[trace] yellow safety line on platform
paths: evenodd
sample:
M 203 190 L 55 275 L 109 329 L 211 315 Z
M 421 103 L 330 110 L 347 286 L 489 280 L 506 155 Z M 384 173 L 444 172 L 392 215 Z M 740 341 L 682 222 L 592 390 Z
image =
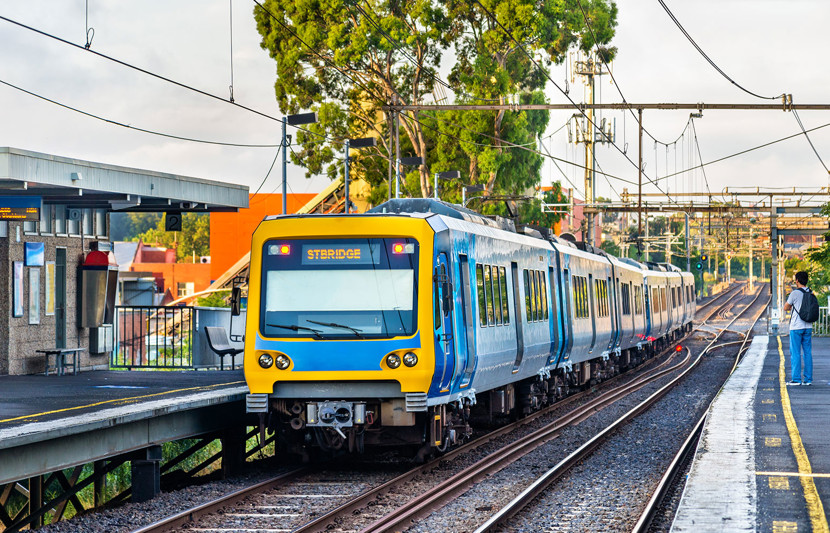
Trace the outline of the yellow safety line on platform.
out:
M 789 395 L 787 390 L 785 372 L 785 358 L 782 345 L 781 337 L 777 336 L 779 356 L 779 387 L 781 398 L 781 403 L 792 447 L 798 466 L 802 486 L 812 527 L 812 531 L 824 533 L 830 532 L 823 506 L 814 482 L 810 463 L 803 445 L 792 411 Z
M 40 413 L 36 413 L 8 419 L 0 420 L 0 423 L 4 423 L 26 419 L 33 419 L 37 417 L 87 408 L 108 404 L 130 403 L 139 400 L 181 392 L 185 392 L 199 390 L 207 390 L 218 387 L 246 383 L 243 381 L 237 381 L 225 383 L 180 389 L 140 396 L 116 399 L 108 400 L 100 402 L 84 405 L 49 411 Z
M 830 473 L 813 473 L 789 472 L 759 471 L 755 473 L 758 476 L 778 476 L 801 477 L 824 478 L 830 478 Z

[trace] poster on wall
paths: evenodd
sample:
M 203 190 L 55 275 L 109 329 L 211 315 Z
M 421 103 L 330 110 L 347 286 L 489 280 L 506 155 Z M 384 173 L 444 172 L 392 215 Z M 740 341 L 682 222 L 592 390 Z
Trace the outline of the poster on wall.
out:
M 45 305 L 44 314 L 50 316 L 55 314 L 55 261 L 45 261 Z
M 25 245 L 25 266 L 44 266 L 44 243 L 26 242 Z
M 23 317 L 23 262 L 14 261 L 13 264 L 13 304 L 12 308 L 13 312 L 13 317 Z
M 29 271 L 29 324 L 40 324 L 40 269 L 36 268 L 30 268 Z

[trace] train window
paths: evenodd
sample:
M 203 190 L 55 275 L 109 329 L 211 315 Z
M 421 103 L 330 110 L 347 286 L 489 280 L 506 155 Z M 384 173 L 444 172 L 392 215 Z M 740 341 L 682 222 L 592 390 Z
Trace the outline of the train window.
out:
M 589 318 L 590 311 L 588 289 L 588 280 L 582 276 L 573 276 L 573 293 L 574 297 L 576 318 Z
M 483 327 L 487 326 L 487 311 L 486 298 L 484 286 L 484 277 L 483 266 L 480 264 L 476 264 L 476 277 L 478 305 L 480 324 Z
M 493 296 L 494 294 L 493 304 L 496 324 L 500 325 L 503 324 L 502 307 L 501 284 L 499 272 L 499 267 L 495 266 L 492 266 L 492 273 L 491 278 L 493 286 Z
M 536 274 L 536 270 L 529 270 L 528 273 L 530 277 L 530 311 L 534 321 L 539 320 L 539 288 L 537 284 Z
M 548 320 L 549 318 L 546 277 L 545 278 L 544 272 L 539 272 L 541 284 L 541 292 L 543 320 Z
M 523 270 L 523 275 L 525 295 L 526 318 L 528 322 L 532 320 L 531 305 L 531 293 L 529 277 L 529 273 L 527 270 Z
M 440 267 L 436 267 L 433 284 L 434 304 L 433 302 L 434 312 L 434 329 L 439 329 L 442 322 L 441 311 L 440 284 L 439 280 L 441 273 Z
M 661 287 L 660 294 L 661 292 L 662 310 L 664 310 L 668 309 L 667 305 L 666 294 L 666 289 Z
M 487 324 L 491 326 L 495 325 L 494 308 L 492 277 L 492 269 L 490 265 L 484 265 L 484 276 L 487 307 Z
M 502 308 L 503 324 L 510 324 L 509 312 L 508 295 L 507 288 L 506 271 L 505 267 L 499 267 L 500 276 L 499 277 L 499 289 Z
M 534 317 L 537 321 L 542 319 L 541 302 L 541 287 L 539 277 L 540 271 L 531 271 L 533 283 L 534 292 L 533 297 Z

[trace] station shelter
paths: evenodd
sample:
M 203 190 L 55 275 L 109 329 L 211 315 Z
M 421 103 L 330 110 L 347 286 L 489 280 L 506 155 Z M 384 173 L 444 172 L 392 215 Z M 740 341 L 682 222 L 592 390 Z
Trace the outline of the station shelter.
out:
M 17 375 L 44 372 L 46 361 L 41 351 L 59 348 L 79 348 L 79 366 L 81 370 L 107 368 L 112 343 L 107 341 L 117 284 L 111 280 L 117 267 L 110 239 L 109 214 L 115 211 L 164 212 L 170 230 L 174 229 L 183 212 L 235 211 L 248 206 L 248 188 L 241 185 L 67 158 L 0 146 L 0 279 L 6 280 L 0 291 L 0 375 Z

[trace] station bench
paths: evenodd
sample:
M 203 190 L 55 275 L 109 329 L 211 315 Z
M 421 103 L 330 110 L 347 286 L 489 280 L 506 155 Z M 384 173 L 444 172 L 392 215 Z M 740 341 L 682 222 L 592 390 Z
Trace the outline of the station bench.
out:
M 46 349 L 36 350 L 36 352 L 44 354 L 45 358 L 45 368 L 44 375 L 49 376 L 50 367 L 50 356 L 55 355 L 55 369 L 56 375 L 65 375 L 67 367 L 67 357 L 71 355 L 71 366 L 73 371 L 73 375 L 78 373 L 80 365 L 79 360 L 80 353 L 86 348 L 54 348 L 52 349 Z

